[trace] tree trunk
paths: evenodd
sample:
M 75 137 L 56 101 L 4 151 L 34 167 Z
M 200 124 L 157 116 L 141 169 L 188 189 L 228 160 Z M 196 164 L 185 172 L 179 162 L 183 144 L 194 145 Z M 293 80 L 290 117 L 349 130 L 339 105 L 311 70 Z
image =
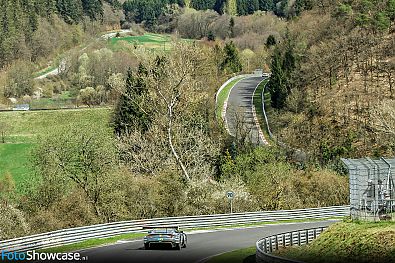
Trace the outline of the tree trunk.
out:
M 172 109 L 170 106 L 168 109 L 169 120 L 168 127 L 168 139 L 169 145 L 171 149 L 172 153 L 180 167 L 184 175 L 185 180 L 188 182 L 190 181 L 190 178 L 187 171 L 186 172 L 186 168 L 182 162 L 174 147 L 172 139 L 172 122 L 173 114 Z

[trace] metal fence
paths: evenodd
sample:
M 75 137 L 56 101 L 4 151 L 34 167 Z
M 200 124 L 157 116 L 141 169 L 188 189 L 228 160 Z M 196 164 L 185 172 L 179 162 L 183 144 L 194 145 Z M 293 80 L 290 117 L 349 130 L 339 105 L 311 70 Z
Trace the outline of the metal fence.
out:
M 343 163 L 348 167 L 350 178 L 350 203 L 351 215 L 353 219 L 358 219 L 374 221 L 385 220 L 395 220 L 395 186 L 394 182 L 395 178 L 395 159 L 387 159 L 383 158 L 375 160 L 368 158 L 363 158 L 359 159 L 342 159 Z
M 226 214 L 175 217 L 128 221 L 103 224 L 61 230 L 35 235 L 8 240 L 0 241 L 0 250 L 13 251 L 21 251 L 41 249 L 58 246 L 76 243 L 90 239 L 111 237 L 123 234 L 142 232 L 143 226 L 156 226 L 177 225 L 183 229 L 205 228 L 210 227 L 270 222 L 289 220 L 323 219 L 327 218 L 342 217 L 349 215 L 349 206 L 335 206 L 331 207 L 291 210 L 272 211 Z
M 321 228 L 306 229 L 273 235 L 260 239 L 256 244 L 256 262 L 259 263 L 277 262 L 280 263 L 301 263 L 301 262 L 273 255 L 272 253 L 280 249 L 280 248 L 284 248 L 297 245 L 298 246 L 309 244 L 313 240 L 317 238 L 327 227 L 319 227 Z

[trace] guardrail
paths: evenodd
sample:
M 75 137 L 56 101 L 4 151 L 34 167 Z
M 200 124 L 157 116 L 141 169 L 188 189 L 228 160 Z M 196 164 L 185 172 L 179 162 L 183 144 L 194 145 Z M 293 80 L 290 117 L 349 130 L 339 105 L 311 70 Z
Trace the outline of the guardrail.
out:
M 137 233 L 142 232 L 143 226 L 156 226 L 177 225 L 181 228 L 186 229 L 236 225 L 239 224 L 247 224 L 269 222 L 273 222 L 285 220 L 296 220 L 321 219 L 337 217 L 341 217 L 349 215 L 349 206 L 335 206 L 331 207 L 292 210 L 270 211 L 227 214 L 192 216 L 147 219 L 118 222 L 82 227 L 61 230 L 8 240 L 0 241 L 0 251 L 4 250 L 11 251 L 21 251 L 41 249 L 58 246 L 76 243 L 89 239 L 100 238 L 105 238 L 133 232 Z
M 270 254 L 272 253 L 280 248 L 284 248 L 295 245 L 299 246 L 303 245 L 308 244 L 313 240 L 317 238 L 327 227 L 320 227 L 318 228 L 306 229 L 295 231 L 272 235 L 267 237 L 265 237 L 256 242 L 256 263 L 270 263 L 274 262 L 279 263 L 304 263 L 299 261 L 289 259 L 277 256 Z
M 265 104 L 265 93 L 267 86 L 268 83 L 266 83 L 264 88 L 261 94 L 262 109 L 264 116 L 264 117 L 266 124 L 267 130 L 270 138 L 273 139 L 274 137 L 274 136 L 271 131 L 269 124 L 268 118 L 266 113 Z

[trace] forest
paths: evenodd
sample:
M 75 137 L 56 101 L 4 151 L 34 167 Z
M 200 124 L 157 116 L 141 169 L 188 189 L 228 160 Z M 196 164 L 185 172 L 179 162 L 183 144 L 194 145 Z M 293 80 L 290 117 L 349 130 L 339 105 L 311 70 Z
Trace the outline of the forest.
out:
M 0 109 L 8 107 L 15 101 L 28 104 L 67 101 L 80 109 L 71 111 L 15 112 L 0 112 L 0 153 L 6 165 L 20 160 L 11 156 L 23 156 L 24 170 L 3 168 L 0 172 L 0 239 L 90 224 L 156 217 L 224 213 L 229 212 L 224 193 L 231 188 L 235 193 L 234 212 L 301 208 L 348 204 L 348 179 L 339 161 L 339 157 L 381 156 L 393 154 L 395 147 L 395 126 L 393 97 L 395 44 L 394 36 L 395 0 L 298 0 L 294 1 L 244 0 L 213 1 L 207 0 L 173 1 L 145 0 L 109 1 L 41 0 L 19 1 L 0 0 L 2 29 L 0 37 Z M 228 135 L 216 113 L 215 95 L 218 88 L 233 75 L 252 72 L 256 67 L 272 74 L 265 93 L 270 125 L 276 137 L 270 147 L 260 147 Z M 63 65 L 60 74 L 39 80 L 35 78 L 37 71 L 49 65 Z M 116 46 L 108 39 L 100 37 L 104 32 L 122 29 L 128 31 L 115 33 L 113 39 L 120 40 Z M 153 43 L 142 45 L 131 39 L 148 40 L 147 33 Z M 167 39 L 165 43 L 152 33 L 160 34 Z M 305 158 L 295 158 L 295 152 L 302 152 Z

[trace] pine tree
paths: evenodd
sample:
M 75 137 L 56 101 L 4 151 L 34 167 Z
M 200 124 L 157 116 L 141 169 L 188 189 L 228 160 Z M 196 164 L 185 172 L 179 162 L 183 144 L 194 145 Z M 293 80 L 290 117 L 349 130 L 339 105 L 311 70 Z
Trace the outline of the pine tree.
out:
M 148 73 L 141 64 L 139 67 L 138 75 L 134 76 L 132 71 L 130 68 L 128 71 L 126 82 L 125 92 L 121 96 L 116 106 L 112 120 L 112 125 L 113 125 L 115 134 L 119 136 L 126 135 L 135 129 L 142 131 L 147 131 L 151 122 L 150 118 L 146 112 L 141 109 L 141 104 L 146 92 L 146 86 L 144 80 L 144 76 Z
M 266 41 L 266 46 L 269 47 L 276 45 L 276 40 L 274 35 L 269 35 Z
M 87 16 L 92 20 L 101 20 L 103 16 L 103 4 L 101 0 L 82 0 L 82 5 L 84 13 Z
M 229 72 L 232 73 L 238 72 L 242 70 L 242 65 L 240 60 L 239 53 L 234 43 L 230 42 L 225 45 L 224 50 L 224 59 L 222 63 L 221 64 L 221 69 Z
M 60 15 L 65 21 L 66 23 L 73 24 L 77 23 L 81 21 L 83 17 L 83 11 L 82 2 L 78 0 L 57 0 L 56 6 L 57 10 Z
M 276 49 L 272 58 L 272 63 L 271 67 L 272 73 L 269 84 L 269 89 L 271 96 L 272 107 L 279 109 L 284 108 L 287 96 L 286 77 L 283 70 L 283 60 L 282 55 L 279 49 Z
M 240 15 L 246 15 L 248 14 L 247 9 L 247 2 L 250 0 L 237 0 L 237 14 Z
M 191 3 L 191 7 L 192 7 L 197 10 L 201 10 L 214 9 L 215 3 L 216 5 L 216 0 L 192 0 Z
M 259 10 L 267 11 L 271 11 L 274 10 L 275 5 L 273 1 L 274 0 L 259 0 Z
M 248 14 L 252 14 L 256 11 L 259 10 L 259 1 L 257 0 L 249 0 L 247 3 L 247 12 Z

